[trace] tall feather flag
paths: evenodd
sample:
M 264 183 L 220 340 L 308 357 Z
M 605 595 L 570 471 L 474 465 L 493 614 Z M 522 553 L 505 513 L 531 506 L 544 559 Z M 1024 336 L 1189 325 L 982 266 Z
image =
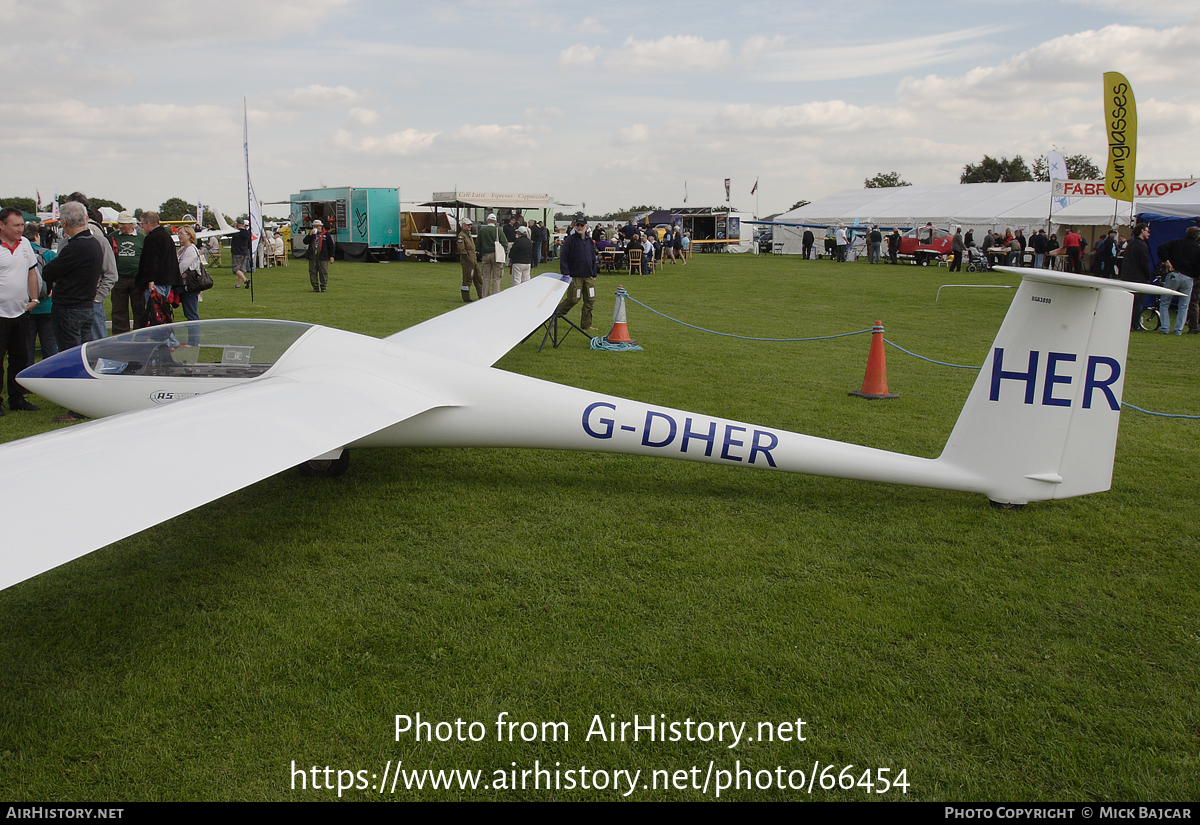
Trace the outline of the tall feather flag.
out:
M 727 178 L 723 180 L 725 184 L 726 202 L 729 203 L 730 201 L 730 179 Z
M 250 177 L 248 146 L 248 118 L 245 97 L 244 99 L 244 146 L 249 207 L 252 258 L 256 258 L 259 242 L 262 235 L 262 217 L 261 206 L 257 200 Z
M 1062 154 L 1056 150 L 1052 150 L 1046 154 L 1049 175 L 1049 179 L 1052 183 L 1056 180 L 1066 180 L 1069 176 Z M 1053 213 L 1055 206 L 1062 208 L 1069 205 L 1069 198 L 1064 197 L 1056 198 L 1052 198 L 1052 203 L 1051 210 Z
M 688 199 L 687 188 L 687 183 L 685 180 L 685 192 L 684 197 L 682 202 L 686 204 Z
M 1105 185 L 1109 197 L 1133 203 L 1135 190 L 1135 180 L 1137 121 L 1136 106 L 1133 91 L 1125 77 L 1119 72 L 1105 72 L 1103 76 L 1106 133 L 1108 142 L 1108 158 Z

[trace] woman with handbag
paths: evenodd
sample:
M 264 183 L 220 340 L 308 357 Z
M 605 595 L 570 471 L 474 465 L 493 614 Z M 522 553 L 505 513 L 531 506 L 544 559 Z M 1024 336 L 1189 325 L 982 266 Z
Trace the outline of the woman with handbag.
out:
M 203 279 L 209 277 L 203 272 L 196 244 L 196 236 L 194 230 L 187 225 L 178 229 L 179 248 L 177 254 L 179 270 L 183 284 L 179 295 L 181 307 L 187 320 L 192 321 L 200 320 L 198 309 L 200 293 L 204 288 Z M 198 330 L 194 327 L 188 326 L 188 345 L 198 346 Z

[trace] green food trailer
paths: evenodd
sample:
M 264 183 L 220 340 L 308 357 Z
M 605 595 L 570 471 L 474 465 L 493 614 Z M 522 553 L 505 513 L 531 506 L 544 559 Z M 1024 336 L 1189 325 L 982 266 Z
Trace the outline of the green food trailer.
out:
M 338 255 L 353 260 L 390 259 L 394 250 L 400 247 L 400 215 L 399 190 L 395 188 L 328 187 L 301 191 L 290 197 L 290 219 L 294 249 L 304 250 L 303 237 L 311 231 L 312 221 L 320 219 L 325 226 L 334 228 Z

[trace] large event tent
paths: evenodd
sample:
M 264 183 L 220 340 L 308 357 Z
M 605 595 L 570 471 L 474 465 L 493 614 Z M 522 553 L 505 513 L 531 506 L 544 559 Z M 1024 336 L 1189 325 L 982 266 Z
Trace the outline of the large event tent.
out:
M 1089 239 L 1113 225 L 1114 201 L 1106 198 L 1074 198 L 1073 202 L 1050 215 L 1051 185 L 1047 182 L 1015 182 L 1005 183 L 954 184 L 867 189 L 848 189 L 778 216 L 775 221 L 813 227 L 818 238 L 823 237 L 822 227 L 848 226 L 876 224 L 883 228 L 923 226 L 927 221 L 942 229 L 949 230 L 956 226 L 974 230 L 977 238 L 989 230 L 1046 228 L 1049 233 L 1063 226 L 1073 226 Z M 774 234 L 776 249 L 787 254 L 801 254 L 803 228 L 778 226 Z M 1172 196 L 1141 201 L 1135 207 L 1137 211 L 1151 211 Z M 1122 202 L 1117 211 L 1117 224 L 1128 224 L 1129 205 Z
M 976 230 L 977 236 L 989 229 L 1045 226 L 1050 211 L 1050 184 L 1042 182 L 955 184 L 843 190 L 828 197 L 778 216 L 775 220 L 821 228 L 840 224 L 853 225 L 876 224 L 884 228 L 922 226 L 928 221 L 943 229 L 955 226 Z M 782 252 L 795 254 L 801 251 L 802 228 L 778 227 L 773 239 L 784 244 Z

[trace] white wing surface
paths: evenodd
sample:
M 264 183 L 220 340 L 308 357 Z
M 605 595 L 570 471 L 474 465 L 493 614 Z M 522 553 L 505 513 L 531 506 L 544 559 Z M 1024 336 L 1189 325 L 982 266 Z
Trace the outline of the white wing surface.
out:
M 153 409 L 119 415 L 0 445 L 0 489 L 4 490 L 3 511 L 8 528 L 0 555 L 0 588 L 4 588 L 408 418 L 439 405 L 436 400 L 393 384 L 380 393 L 378 382 L 353 370 L 325 366 L 303 369 L 303 375 L 272 377 Z M 117 485 L 96 486 L 88 482 L 93 467 L 105 467 L 105 477 L 121 479 Z M 172 466 L 156 468 L 153 462 L 169 456 Z M 53 505 L 53 522 L 47 522 L 47 503 Z
M 544 273 L 521 285 L 466 305 L 389 336 L 385 340 L 481 366 L 490 366 L 550 317 L 563 296 L 570 281 L 557 273 Z

